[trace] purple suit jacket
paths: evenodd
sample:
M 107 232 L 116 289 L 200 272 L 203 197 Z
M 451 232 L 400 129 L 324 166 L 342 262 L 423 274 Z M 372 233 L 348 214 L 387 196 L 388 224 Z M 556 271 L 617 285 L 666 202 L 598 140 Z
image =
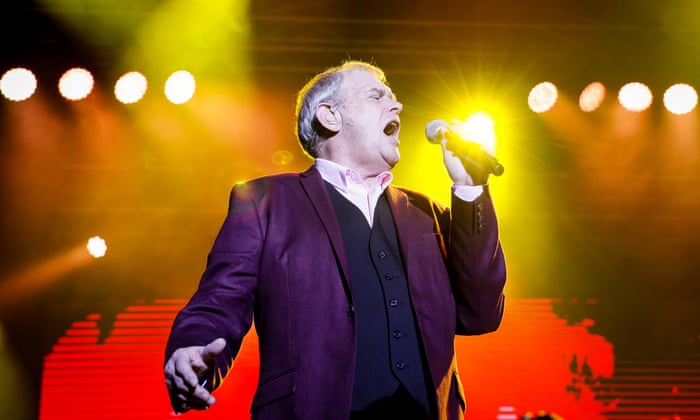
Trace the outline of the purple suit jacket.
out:
M 352 287 L 340 227 L 321 175 L 313 167 L 301 174 L 283 174 L 256 179 L 234 187 L 231 194 L 229 212 L 209 254 L 207 266 L 196 292 L 175 319 L 166 350 L 166 359 L 179 347 L 205 344 L 218 337 L 227 339 L 227 348 L 217 360 L 215 374 L 209 381 L 215 388 L 228 372 L 253 319 L 259 337 L 260 379 L 251 407 L 253 419 L 301 419 L 306 420 L 345 419 L 349 417 L 354 373 L 356 328 L 353 307 Z M 457 419 L 463 417 L 464 401 L 458 376 L 454 348 L 455 334 L 480 334 L 496 330 L 502 318 L 504 301 L 505 263 L 498 236 L 496 217 L 488 191 L 473 203 L 454 198 L 451 210 L 417 193 L 391 186 L 385 191 L 395 222 L 417 323 L 436 394 L 440 418 Z

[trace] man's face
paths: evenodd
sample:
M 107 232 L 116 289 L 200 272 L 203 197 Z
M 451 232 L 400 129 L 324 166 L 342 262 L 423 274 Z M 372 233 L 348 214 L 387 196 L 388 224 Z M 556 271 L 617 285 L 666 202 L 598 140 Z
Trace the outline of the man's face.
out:
M 391 90 L 371 73 L 359 70 L 351 70 L 344 74 L 341 91 L 344 98 L 338 109 L 342 117 L 342 127 L 339 134 L 342 136 L 345 164 L 366 176 L 375 175 L 392 168 L 399 160 L 399 141 L 398 137 L 400 126 L 399 114 L 403 105 L 397 101 Z

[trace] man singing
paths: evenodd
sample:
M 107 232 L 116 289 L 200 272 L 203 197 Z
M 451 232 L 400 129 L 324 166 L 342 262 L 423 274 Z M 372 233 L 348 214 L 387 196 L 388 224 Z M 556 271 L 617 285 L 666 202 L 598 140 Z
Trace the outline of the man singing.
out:
M 420 193 L 392 185 L 392 169 L 399 161 L 400 104 L 388 86 L 382 70 L 366 62 L 350 61 L 314 76 L 299 92 L 296 110 L 298 140 L 315 162 L 306 172 L 271 175 L 236 185 L 231 192 L 228 214 L 214 243 L 197 290 L 175 319 L 166 350 L 165 379 L 175 412 L 207 408 L 216 401 L 211 393 L 229 370 L 253 321 L 259 338 L 260 377 L 251 407 L 252 418 L 261 420 L 416 419 L 462 419 L 465 405 L 457 370 L 454 342 L 456 335 L 476 335 L 497 330 L 504 311 L 505 262 L 498 235 L 497 220 L 487 184 L 488 172 L 477 164 L 456 156 L 442 144 L 443 160 L 453 184 L 450 209 Z

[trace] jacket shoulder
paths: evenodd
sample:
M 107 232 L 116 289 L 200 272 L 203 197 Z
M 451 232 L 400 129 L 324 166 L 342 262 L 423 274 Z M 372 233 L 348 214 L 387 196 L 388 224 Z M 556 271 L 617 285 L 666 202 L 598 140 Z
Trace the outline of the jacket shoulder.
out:
M 289 185 L 297 184 L 304 173 L 296 172 L 286 172 L 275 174 L 267 175 L 238 182 L 232 186 L 232 196 L 247 197 L 266 195 L 271 192 Z

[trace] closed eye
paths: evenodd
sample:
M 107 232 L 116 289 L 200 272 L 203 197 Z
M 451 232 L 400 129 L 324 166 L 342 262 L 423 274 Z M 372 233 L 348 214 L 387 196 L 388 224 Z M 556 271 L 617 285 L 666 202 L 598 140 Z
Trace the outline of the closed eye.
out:
M 383 90 L 379 89 L 371 89 L 369 97 L 372 99 L 376 100 L 380 100 L 386 97 L 387 96 L 387 92 Z

